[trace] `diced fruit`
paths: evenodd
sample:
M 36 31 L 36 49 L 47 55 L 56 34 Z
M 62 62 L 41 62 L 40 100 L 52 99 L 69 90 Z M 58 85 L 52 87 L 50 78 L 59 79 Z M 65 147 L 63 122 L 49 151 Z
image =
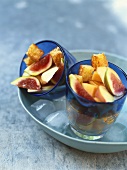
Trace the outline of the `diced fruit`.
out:
M 102 82 L 102 80 L 100 76 L 97 71 L 94 71 L 92 77 L 92 79 L 93 81 Z
M 91 80 L 90 79 L 89 83 L 95 85 L 99 86 L 100 85 L 104 86 L 104 84 L 100 82 Z
M 47 84 L 52 78 L 56 72 L 57 72 L 58 68 L 56 65 L 55 67 L 53 67 L 43 73 L 42 72 L 41 79 L 41 83 L 43 84 Z
M 100 77 L 103 83 L 104 83 L 104 79 L 106 71 L 108 67 L 97 67 L 97 70 L 96 70 Z
M 78 80 L 74 74 L 70 74 L 69 77 L 70 85 L 74 92 L 76 92 L 79 96 L 83 97 L 88 100 L 94 101 L 94 98 L 90 95 L 89 94 L 83 87 L 82 85 Z
M 51 67 L 52 63 L 52 58 L 50 54 L 47 54 L 46 56 L 42 58 L 38 61 L 29 66 L 25 69 L 25 73 L 26 72 L 31 75 L 35 76 L 40 74 L 41 73 L 42 73 Z
M 116 96 L 120 96 L 124 94 L 125 88 L 125 87 L 119 77 L 117 73 L 113 70 L 108 68 L 105 75 L 105 85 L 109 92 Z
M 20 77 L 15 80 L 12 82 L 10 83 L 13 85 L 15 85 L 19 87 L 24 88 L 38 90 L 42 87 L 41 86 L 39 81 L 36 77 L 28 76 L 26 77 Z
M 89 96 L 90 94 L 93 98 L 96 91 L 98 86 L 97 85 L 93 85 L 88 83 L 82 83 L 83 88 L 89 93 Z
M 91 79 L 94 69 L 92 66 L 88 65 L 80 65 L 79 72 L 79 76 L 80 74 L 83 78 L 83 82 L 88 82 L 90 79 L 91 81 Z
M 98 87 L 95 93 L 95 97 L 97 98 L 102 102 L 113 102 L 114 100 L 114 98 L 108 91 L 104 86 L 98 86 Z
M 61 77 L 63 73 L 64 69 L 64 64 L 61 64 L 56 72 L 52 78 L 51 81 L 53 84 L 57 84 L 57 83 Z

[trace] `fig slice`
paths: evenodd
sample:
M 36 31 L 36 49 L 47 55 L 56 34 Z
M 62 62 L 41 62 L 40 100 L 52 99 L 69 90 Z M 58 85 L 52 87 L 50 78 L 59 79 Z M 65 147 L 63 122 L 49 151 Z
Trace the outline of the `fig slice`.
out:
M 57 83 L 61 77 L 63 73 L 64 69 L 64 63 L 61 63 L 61 64 L 58 69 L 57 71 L 52 78 L 51 81 L 53 84 L 57 84 Z
M 86 99 L 91 101 L 95 101 L 93 97 L 84 89 L 82 85 L 79 81 L 74 74 L 70 74 L 69 77 L 69 79 L 70 85 L 74 92 L 78 94 L 80 96 Z
M 120 78 L 116 72 L 110 68 L 109 67 L 106 71 L 105 76 L 105 80 L 104 78 L 105 82 L 105 85 L 109 92 L 114 95 L 116 96 L 120 96 L 124 94 L 125 90 L 125 87 L 120 79 Z
M 31 65 L 27 67 L 24 71 L 28 73 L 30 75 L 36 76 L 42 73 L 51 67 L 52 63 L 52 58 L 50 54 L 47 54 L 47 55 L 40 59 L 39 61 L 35 62 Z
M 53 75 L 57 72 L 58 68 L 56 65 L 55 67 L 53 67 L 43 73 L 42 72 L 41 78 L 41 82 L 42 84 L 46 84 L 52 79 Z
M 36 90 L 40 90 L 41 86 L 39 81 L 36 77 L 28 76 L 27 77 L 23 76 L 25 77 L 20 77 L 15 80 L 12 82 L 10 83 L 13 85 L 15 85 L 22 88 L 31 89 Z

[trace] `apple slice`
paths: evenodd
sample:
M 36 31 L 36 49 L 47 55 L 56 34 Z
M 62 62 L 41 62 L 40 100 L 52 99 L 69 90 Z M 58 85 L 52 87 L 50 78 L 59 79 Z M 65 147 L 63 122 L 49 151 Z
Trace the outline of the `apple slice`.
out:
M 52 78 L 59 68 L 56 66 L 54 67 L 53 67 L 43 73 L 42 72 L 41 79 L 41 83 L 43 84 L 47 84 Z
M 97 98 L 101 101 L 99 102 L 113 102 L 114 100 L 114 98 L 108 91 L 104 86 L 98 86 L 98 87 L 95 93 L 95 98 Z
M 93 98 L 96 91 L 98 86 L 97 85 L 93 85 L 88 83 L 82 83 L 83 88 L 89 93 L 89 96 L 90 94 Z
M 102 82 L 104 83 L 105 74 L 107 69 L 107 67 L 97 67 L 97 70 L 96 70 L 100 77 Z
M 120 96 L 124 94 L 125 88 L 125 87 L 120 79 L 120 78 L 116 72 L 110 68 L 109 67 L 106 71 L 105 76 L 105 80 L 104 78 L 105 84 L 105 85 L 108 91 L 112 94 L 116 96 Z
M 83 87 L 81 83 L 79 81 L 74 74 L 70 74 L 69 77 L 70 85 L 74 92 L 78 94 L 80 96 L 86 99 L 91 101 L 95 101 L 93 97 L 90 95 L 89 94 Z

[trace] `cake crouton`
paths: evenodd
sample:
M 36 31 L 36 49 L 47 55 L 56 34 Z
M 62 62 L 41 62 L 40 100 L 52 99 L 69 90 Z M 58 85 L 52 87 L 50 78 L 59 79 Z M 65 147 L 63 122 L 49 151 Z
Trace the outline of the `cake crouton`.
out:
M 59 47 L 56 47 L 56 48 L 51 51 L 50 50 L 50 54 L 52 57 L 53 61 L 58 68 L 61 64 L 61 62 L 62 62 L 64 57 L 63 56 L 62 52 L 61 52 Z
M 81 75 L 83 79 L 83 82 L 89 82 L 87 81 L 91 80 L 93 72 L 94 72 L 94 68 L 92 66 L 88 65 L 80 65 L 79 71 L 79 75 Z
M 26 53 L 29 58 L 34 61 L 35 61 L 35 62 L 39 60 L 44 53 L 44 51 L 38 48 L 38 46 L 34 44 L 31 44 L 29 47 L 27 52 Z
M 26 64 L 28 66 L 34 63 L 33 59 L 32 61 L 30 57 L 26 57 L 24 60 L 24 61 Z
M 101 67 L 106 66 L 107 67 L 108 65 L 108 61 L 104 53 L 100 54 L 93 54 L 91 58 L 91 62 L 92 66 L 96 69 L 97 67 Z

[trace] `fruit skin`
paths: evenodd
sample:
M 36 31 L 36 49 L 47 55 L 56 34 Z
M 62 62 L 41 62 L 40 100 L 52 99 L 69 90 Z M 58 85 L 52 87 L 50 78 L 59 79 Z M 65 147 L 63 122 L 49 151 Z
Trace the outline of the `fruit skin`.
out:
M 95 101 L 93 97 L 90 95 L 89 94 L 83 87 L 82 85 L 78 80 L 74 74 L 70 74 L 69 77 L 70 86 L 73 90 L 73 91 L 79 95 L 80 96 L 86 99 L 91 101 Z
M 96 91 L 94 96 L 96 96 L 94 97 L 98 99 L 98 101 L 103 102 L 113 102 L 114 100 L 114 98 L 108 91 L 104 86 L 98 86 L 97 90 Z M 97 100 L 96 99 L 96 101 L 97 101 Z
M 41 79 L 41 83 L 43 84 L 47 84 L 52 78 L 59 68 L 56 66 L 54 67 L 53 67 L 43 73 L 42 72 Z
M 57 84 L 57 83 L 60 79 L 63 73 L 64 69 L 64 63 L 61 63 L 61 64 L 56 72 L 52 78 L 51 81 L 53 84 Z
M 120 79 L 120 78 L 116 72 L 110 68 L 109 67 L 106 71 L 105 76 L 105 80 L 104 78 L 105 85 L 109 92 L 114 95 L 116 96 L 120 96 L 124 94 L 125 90 L 125 86 L 123 85 L 121 80 Z
M 27 67 L 24 71 L 28 73 L 30 75 L 36 76 L 42 73 L 51 67 L 52 63 L 52 58 L 50 54 L 48 54 L 42 58 L 38 61 Z
M 28 76 L 27 77 L 23 76 L 25 77 L 20 77 L 15 80 L 12 82 L 10 83 L 13 85 L 15 85 L 22 88 L 31 89 L 36 90 L 40 90 L 41 86 L 39 81 L 36 77 Z

